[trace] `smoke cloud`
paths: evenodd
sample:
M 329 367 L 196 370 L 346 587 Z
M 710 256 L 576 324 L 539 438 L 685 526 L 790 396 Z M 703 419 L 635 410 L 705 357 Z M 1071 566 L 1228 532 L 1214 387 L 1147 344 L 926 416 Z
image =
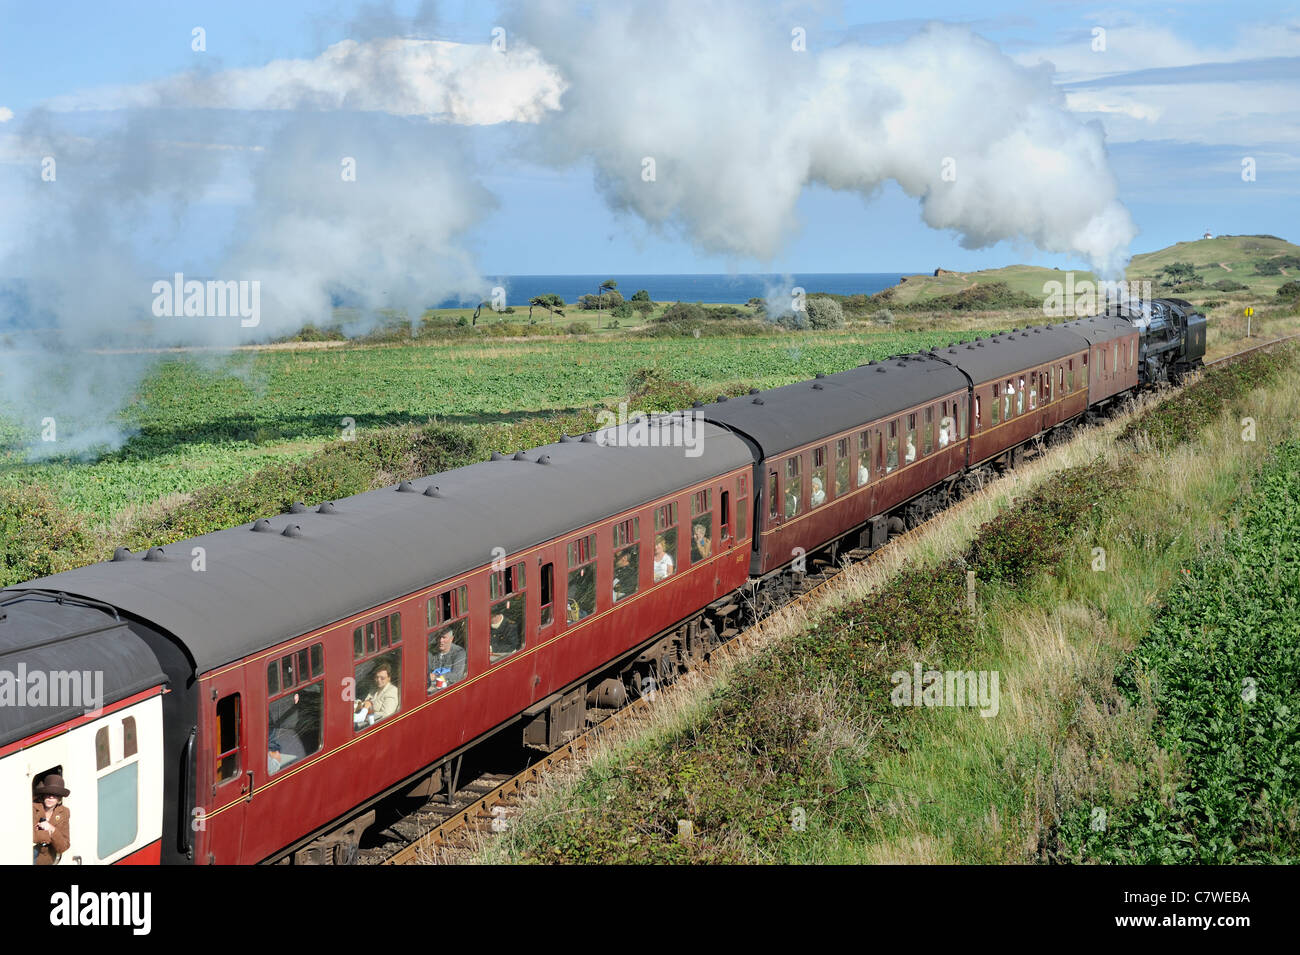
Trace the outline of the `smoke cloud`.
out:
M 681 231 L 706 250 L 770 259 L 798 226 L 795 206 L 801 192 L 811 182 L 869 197 L 890 179 L 919 200 L 928 225 L 956 232 L 963 246 L 978 249 L 1005 239 L 1027 240 L 1047 252 L 1080 254 L 1106 275 L 1121 269 L 1136 231 L 1107 164 L 1101 127 L 1077 120 L 1051 82 L 1050 67 L 1028 70 L 965 28 L 934 24 L 902 43 L 876 46 L 851 43 L 830 47 L 817 35 L 811 15 L 801 20 L 786 7 L 719 0 L 663 0 L 589 8 L 561 0 L 524 9 L 524 36 L 558 67 L 568 86 L 559 112 L 537 129 L 553 162 L 574 162 L 591 156 L 600 187 L 613 207 L 633 212 L 655 226 Z
M 204 346 L 220 350 L 293 332 L 306 322 L 327 321 L 335 304 L 355 305 L 361 318 L 347 330 L 363 333 L 380 309 L 402 310 L 414 320 L 430 305 L 446 299 L 481 300 L 487 288 L 464 244 L 465 233 L 495 206 L 481 183 L 465 127 L 478 123 L 531 122 L 559 101 L 559 76 L 526 47 L 511 50 L 400 38 L 338 43 L 312 61 L 278 61 L 257 69 L 187 74 L 140 86 L 105 88 L 54 101 L 26 116 L 0 150 L 29 174 L 0 249 L 0 406 L 31 437 L 30 456 L 77 454 L 126 441 L 130 431 L 119 416 L 164 346 Z

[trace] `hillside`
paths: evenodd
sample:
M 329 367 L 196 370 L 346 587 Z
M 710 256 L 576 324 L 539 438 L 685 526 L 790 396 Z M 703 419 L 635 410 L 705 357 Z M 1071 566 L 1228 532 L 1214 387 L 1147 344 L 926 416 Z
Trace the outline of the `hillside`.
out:
M 1208 294 L 1220 295 L 1222 290 L 1214 288 L 1215 283 L 1224 280 L 1247 286 L 1243 291 L 1260 298 L 1271 300 L 1280 284 L 1300 278 L 1300 247 L 1282 239 L 1268 236 L 1222 236 L 1217 238 L 1182 242 L 1157 251 L 1135 255 L 1126 271 L 1129 281 L 1151 280 L 1154 284 L 1163 283 L 1156 293 L 1189 296 L 1197 302 Z M 1014 291 L 1041 298 L 1045 282 L 1064 281 L 1065 271 L 1022 264 L 1000 268 L 968 272 L 946 272 L 940 275 L 909 275 L 893 290 L 892 301 L 902 305 L 924 301 L 982 284 L 1004 282 Z M 1179 288 L 1161 270 L 1175 263 L 1187 263 L 1193 266 L 1197 280 Z M 1096 280 L 1091 272 L 1075 271 L 1074 281 Z M 1269 264 L 1277 268 L 1277 274 L 1259 274 L 1261 263 L 1268 272 Z

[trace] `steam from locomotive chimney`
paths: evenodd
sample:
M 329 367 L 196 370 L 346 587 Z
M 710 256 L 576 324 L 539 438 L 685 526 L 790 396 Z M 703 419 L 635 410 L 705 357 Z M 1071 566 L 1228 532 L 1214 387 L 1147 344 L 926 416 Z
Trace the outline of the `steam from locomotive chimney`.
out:
M 1052 84 L 1050 71 L 1026 69 L 965 28 L 935 24 L 896 45 L 841 44 L 818 29 L 811 11 L 728 0 L 660 0 L 596 6 L 594 14 L 567 0 L 528 5 L 525 34 L 568 82 L 561 111 L 537 129 L 554 161 L 594 160 L 598 184 L 614 208 L 633 212 L 655 226 L 684 230 L 702 249 L 770 259 L 797 228 L 796 203 L 805 185 L 817 184 L 869 197 L 890 179 L 920 201 L 923 218 L 931 227 L 956 231 L 964 247 L 981 248 L 1005 239 L 1025 239 L 1047 252 L 1079 254 L 1108 276 L 1123 267 L 1136 227 L 1116 198 L 1116 183 L 1107 164 L 1101 128 L 1075 119 Z

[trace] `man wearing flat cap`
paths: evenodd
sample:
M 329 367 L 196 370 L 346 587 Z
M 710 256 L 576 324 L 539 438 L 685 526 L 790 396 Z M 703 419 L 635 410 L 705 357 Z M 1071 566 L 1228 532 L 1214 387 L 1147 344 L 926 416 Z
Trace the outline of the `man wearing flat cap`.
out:
M 70 794 L 61 775 L 53 772 L 45 775 L 33 789 L 33 841 L 34 865 L 51 865 L 56 863 L 60 855 L 68 850 L 70 843 L 70 811 L 62 805 L 62 799 Z

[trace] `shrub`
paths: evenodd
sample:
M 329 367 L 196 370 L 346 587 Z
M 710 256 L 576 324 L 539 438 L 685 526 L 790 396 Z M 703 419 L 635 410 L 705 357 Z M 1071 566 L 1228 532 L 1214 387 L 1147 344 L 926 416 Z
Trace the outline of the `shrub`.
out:
M 1245 290 L 1249 287 L 1229 279 L 1223 279 L 1213 283 L 1213 288 L 1222 291 L 1229 292 Z
M 587 323 L 575 321 L 566 326 L 565 332 L 571 335 L 584 334 L 590 331 L 590 327 Z
M 806 299 L 808 324 L 813 328 L 832 328 L 841 327 L 844 323 L 844 314 L 840 303 L 828 297 L 818 296 Z
M 1278 289 L 1276 294 L 1278 298 L 1288 302 L 1295 302 L 1300 301 L 1300 281 L 1291 281 L 1284 284 Z
M 90 562 L 91 539 L 80 515 L 62 507 L 48 490 L 37 485 L 15 488 L 0 488 L 0 587 L 16 584 L 39 578 Z

